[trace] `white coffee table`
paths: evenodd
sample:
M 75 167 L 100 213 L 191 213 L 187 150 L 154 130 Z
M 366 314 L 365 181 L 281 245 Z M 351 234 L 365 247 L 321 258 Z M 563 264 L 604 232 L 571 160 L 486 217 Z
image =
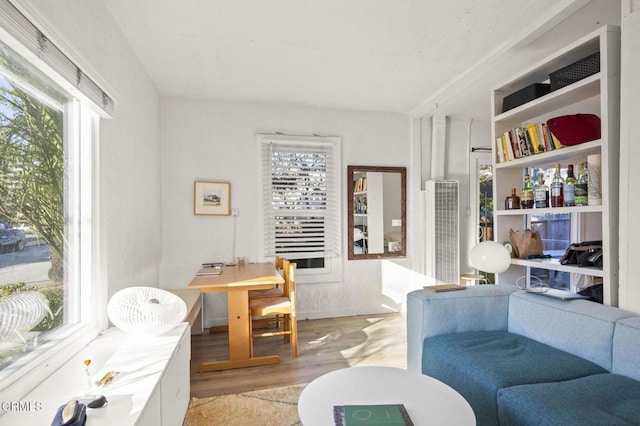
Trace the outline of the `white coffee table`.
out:
M 439 425 L 475 425 L 476 421 L 473 410 L 464 398 L 449 386 L 431 377 L 418 373 L 396 368 L 371 366 L 365 366 L 342 369 L 328 373 L 311 382 L 303 391 L 298 402 L 298 414 L 304 426 L 334 426 L 333 405 L 390 404 L 403 403 L 415 426 L 426 425 L 432 426 Z

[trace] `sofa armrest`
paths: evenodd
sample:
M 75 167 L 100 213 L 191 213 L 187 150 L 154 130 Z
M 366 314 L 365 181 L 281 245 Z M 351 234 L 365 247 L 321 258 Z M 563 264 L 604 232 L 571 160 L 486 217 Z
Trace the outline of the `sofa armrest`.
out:
M 509 299 L 510 294 L 518 290 L 515 286 L 505 285 L 481 285 L 468 287 L 464 290 L 438 293 L 427 290 L 417 290 L 409 293 L 407 297 L 407 369 L 422 373 L 423 351 L 423 343 L 426 338 L 442 334 L 470 331 L 493 330 L 507 330 Z

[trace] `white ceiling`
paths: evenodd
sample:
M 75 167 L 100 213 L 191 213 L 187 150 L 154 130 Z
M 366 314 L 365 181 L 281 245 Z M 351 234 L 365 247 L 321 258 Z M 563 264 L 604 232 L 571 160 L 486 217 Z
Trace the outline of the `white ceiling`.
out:
M 103 0 L 161 95 L 208 99 L 398 112 L 412 112 L 473 66 L 509 42 L 538 17 L 547 14 L 561 2 L 557 0 L 458 0 L 454 1 L 416 0 L 181 0 Z

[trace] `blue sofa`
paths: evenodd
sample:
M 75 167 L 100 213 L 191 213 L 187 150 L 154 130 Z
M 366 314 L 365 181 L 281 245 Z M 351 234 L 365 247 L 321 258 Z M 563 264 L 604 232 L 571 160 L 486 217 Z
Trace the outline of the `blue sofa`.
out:
M 409 293 L 407 300 L 407 367 L 445 382 L 459 392 L 469 403 L 475 412 L 478 425 L 640 425 L 640 317 L 635 313 L 583 300 L 567 301 L 521 291 L 514 286 L 500 285 L 480 285 L 460 291 L 435 293 L 427 290 L 419 290 Z

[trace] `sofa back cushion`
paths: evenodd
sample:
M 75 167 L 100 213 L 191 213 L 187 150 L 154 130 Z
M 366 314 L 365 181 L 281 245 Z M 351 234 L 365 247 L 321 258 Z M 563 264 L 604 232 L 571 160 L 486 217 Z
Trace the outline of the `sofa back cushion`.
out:
M 636 317 L 625 319 L 618 322 L 615 329 L 613 343 L 613 349 L 612 372 L 618 374 L 640 381 L 640 317 Z
M 542 295 L 523 292 L 518 292 L 511 295 L 509 307 L 508 330 L 568 352 L 590 361 L 611 372 L 612 366 L 612 354 L 613 338 L 616 321 L 634 316 L 632 312 L 583 300 L 575 300 L 565 301 Z

